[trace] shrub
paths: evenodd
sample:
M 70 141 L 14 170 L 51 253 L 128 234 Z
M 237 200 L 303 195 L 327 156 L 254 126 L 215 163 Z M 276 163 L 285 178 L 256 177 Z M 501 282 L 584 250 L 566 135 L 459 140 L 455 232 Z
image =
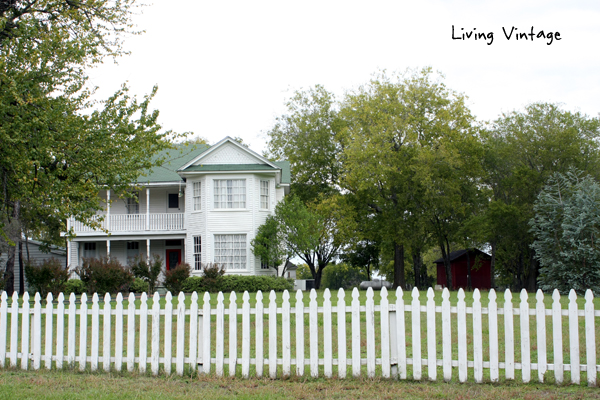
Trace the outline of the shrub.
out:
M 220 291 L 220 289 L 225 272 L 226 272 L 223 266 L 216 263 L 210 263 L 202 266 L 203 278 L 205 289 L 206 287 L 205 291 L 216 292 Z
M 191 292 L 196 292 L 200 293 L 210 291 L 203 282 L 205 282 L 204 277 L 196 276 L 186 278 L 182 285 L 182 291 L 190 293 Z
M 173 295 L 182 291 L 184 281 L 189 277 L 191 272 L 191 268 L 189 264 L 185 263 L 180 263 L 174 268 L 170 270 L 166 271 L 165 276 L 164 285 Z
M 135 278 L 131 284 L 130 287 L 130 291 L 136 293 L 141 293 L 148 292 L 149 290 L 149 286 L 148 282 L 147 282 L 141 278 Z
M 100 295 L 107 292 L 114 293 L 127 290 L 133 279 L 132 273 L 115 259 L 104 257 L 102 258 L 83 258 L 83 265 L 77 268 L 76 272 L 85 285 L 88 293 L 97 293 Z
M 66 282 L 64 292 L 66 296 L 68 296 L 72 293 L 76 293 L 74 294 L 79 295 L 86 291 L 86 287 L 84 282 L 79 279 L 70 279 Z
M 68 279 L 68 270 L 66 270 L 58 259 L 54 258 L 44 260 L 39 266 L 35 261 L 25 263 L 24 269 L 25 275 L 31 289 L 35 292 L 39 292 L 42 297 L 46 297 L 49 292 L 52 292 L 55 296 L 64 291 L 66 283 Z
M 150 293 L 154 293 L 158 279 L 163 267 L 163 260 L 161 256 L 157 254 L 153 254 L 151 260 L 147 260 L 145 256 L 139 255 L 129 259 L 129 265 L 132 272 L 135 277 L 141 279 L 146 283 L 146 287 L 143 291 L 147 291 Z
M 205 276 L 199 277 L 191 277 L 185 280 L 183 286 L 183 290 L 187 292 L 202 292 L 206 291 L 213 292 L 229 292 L 234 291 L 237 293 L 243 293 L 244 291 L 253 292 L 261 291 L 266 292 L 273 290 L 278 291 L 293 290 L 294 284 L 293 279 L 287 279 L 282 277 L 266 276 L 253 276 L 227 275 L 221 277 L 218 286 L 211 285 L 207 285 L 205 281 Z

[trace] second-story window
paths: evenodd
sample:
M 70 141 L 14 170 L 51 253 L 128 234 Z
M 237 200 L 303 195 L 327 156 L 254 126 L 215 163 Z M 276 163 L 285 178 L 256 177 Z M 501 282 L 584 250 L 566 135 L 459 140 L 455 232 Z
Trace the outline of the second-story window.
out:
M 134 192 L 132 197 L 130 197 L 126 198 L 126 203 L 127 213 L 130 214 L 139 214 L 139 194 L 138 192 Z
M 235 180 L 214 180 L 214 209 L 227 209 L 246 208 L 246 179 L 239 179 Z
M 201 210 L 201 182 L 193 182 L 193 207 L 194 211 L 198 211 Z
M 269 181 L 265 180 L 261 180 L 260 183 L 260 208 L 263 209 L 268 209 L 269 207 Z
M 179 208 L 179 194 L 175 193 L 169 193 L 169 198 L 167 199 L 169 204 L 168 205 L 170 209 Z

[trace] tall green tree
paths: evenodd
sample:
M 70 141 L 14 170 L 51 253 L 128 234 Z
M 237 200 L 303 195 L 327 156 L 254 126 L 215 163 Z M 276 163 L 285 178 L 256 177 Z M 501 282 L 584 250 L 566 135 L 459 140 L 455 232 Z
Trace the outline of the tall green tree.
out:
M 590 287 L 596 294 L 600 293 L 600 247 L 598 243 L 600 236 L 600 184 L 590 176 L 573 169 L 564 174 L 556 173 L 551 176 L 539 195 L 534 205 L 534 216 L 530 221 L 531 231 L 535 239 L 532 246 L 541 265 L 539 278 L 540 288 L 548 292 L 556 288 L 565 293 L 574 288 L 581 295 Z
M 251 242 L 254 255 L 261 259 L 261 263 L 275 270 L 277 276 L 284 276 L 289 259 L 294 255 L 282 231 L 280 224 L 280 220 L 273 215 L 269 215 L 266 220 L 257 230 L 256 236 Z
M 125 54 L 122 47 L 124 33 L 133 33 L 131 17 L 136 5 L 134 0 L 114 1 L 100 0 L 12 0 L 0 4 L 0 204 L 0 233 L 9 246 L 5 274 L 8 292 L 13 291 L 15 250 L 19 245 L 24 232 L 44 232 L 51 229 L 66 231 L 64 221 L 71 216 L 91 224 L 91 218 L 102 205 L 98 194 L 100 189 L 110 188 L 123 196 L 142 171 L 161 162 L 150 158 L 157 152 L 169 146 L 166 133 L 161 133 L 157 122 L 158 112 L 150 109 L 149 103 L 156 89 L 140 101 L 130 96 L 125 86 L 100 104 L 92 100 L 92 91 L 86 89 L 87 69 L 107 59 Z
M 534 215 L 533 206 L 546 181 L 556 172 L 565 173 L 572 167 L 598 177 L 600 157 L 598 146 L 600 135 L 600 119 L 566 111 L 554 104 L 532 103 L 523 110 L 504 114 L 494 122 L 484 136 L 485 148 L 484 165 L 486 172 L 484 182 L 491 192 L 490 211 L 486 211 L 488 218 L 486 223 L 480 226 L 487 226 L 488 241 L 492 246 L 492 258 L 502 283 L 511 285 L 516 289 L 525 288 L 530 291 L 536 290 L 539 271 L 539 263 L 532 245 L 534 238 L 529 229 L 529 222 Z

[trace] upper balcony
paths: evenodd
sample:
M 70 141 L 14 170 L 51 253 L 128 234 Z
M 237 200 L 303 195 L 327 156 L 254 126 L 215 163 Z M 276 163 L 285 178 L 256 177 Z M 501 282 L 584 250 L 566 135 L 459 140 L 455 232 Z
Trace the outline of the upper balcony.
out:
M 184 231 L 184 213 L 150 213 L 148 214 L 112 214 L 104 216 L 104 220 L 100 222 L 101 228 L 97 229 L 93 228 L 73 219 L 69 219 L 69 227 L 73 227 L 75 234 L 97 234 L 102 235 L 106 233 L 102 230 L 107 230 L 110 234 L 119 233 L 140 233 L 162 231 Z

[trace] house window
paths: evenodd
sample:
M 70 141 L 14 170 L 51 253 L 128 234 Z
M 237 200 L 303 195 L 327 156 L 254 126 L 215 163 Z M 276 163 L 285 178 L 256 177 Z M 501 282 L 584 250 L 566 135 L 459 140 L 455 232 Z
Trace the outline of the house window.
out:
M 94 242 L 86 242 L 82 244 L 84 245 L 82 257 L 85 258 L 91 258 L 96 257 L 96 243 Z
M 168 208 L 171 209 L 178 209 L 179 207 L 179 195 L 176 193 L 169 193 L 168 196 Z
M 269 207 L 269 181 L 264 180 L 260 180 L 260 208 L 264 209 L 268 209 Z
M 202 210 L 201 209 L 201 182 L 194 182 L 193 185 L 193 207 L 194 211 Z
M 131 258 L 135 257 L 139 255 L 139 242 L 132 242 L 128 241 L 127 244 L 127 258 Z
M 231 234 L 232 235 L 215 235 L 214 238 L 215 241 L 214 246 L 214 262 L 223 266 L 227 270 L 235 270 L 246 269 L 246 259 L 247 255 L 246 246 L 246 234 L 239 234 L 235 235 Z
M 270 268 L 268 264 L 262 260 L 261 261 L 261 269 L 266 270 Z
M 193 236 L 194 248 L 194 270 L 199 271 L 202 269 L 201 266 L 201 236 Z
M 130 214 L 139 214 L 139 193 L 137 192 L 132 193 L 133 197 L 130 197 L 126 198 L 126 203 L 127 213 Z
M 237 180 L 214 180 L 214 209 L 221 209 L 226 208 L 230 209 L 241 208 L 246 208 L 246 183 L 245 179 L 241 179 Z

